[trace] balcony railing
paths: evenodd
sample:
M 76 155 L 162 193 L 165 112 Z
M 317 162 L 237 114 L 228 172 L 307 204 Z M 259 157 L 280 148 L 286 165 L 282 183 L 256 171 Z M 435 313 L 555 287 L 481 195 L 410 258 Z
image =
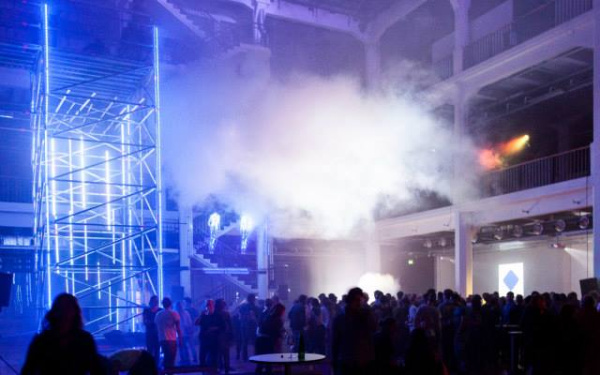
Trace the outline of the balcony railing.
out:
M 592 0 L 555 0 L 549 2 L 522 16 L 507 25 L 476 40 L 471 43 L 465 48 L 464 59 L 464 67 L 468 68 L 478 64 L 563 23 L 568 21 L 592 9 Z
M 589 146 L 515 165 L 501 170 L 491 172 L 483 176 L 482 181 L 482 195 L 485 197 L 495 196 L 538 187 L 579 178 L 590 175 L 590 149 Z

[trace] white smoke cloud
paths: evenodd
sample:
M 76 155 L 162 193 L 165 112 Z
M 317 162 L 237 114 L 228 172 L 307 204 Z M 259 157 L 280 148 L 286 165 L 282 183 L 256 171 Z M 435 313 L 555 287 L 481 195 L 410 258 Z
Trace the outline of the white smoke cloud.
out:
M 397 295 L 395 294 L 400 290 L 401 290 L 400 286 L 399 281 L 389 274 L 371 273 L 364 273 L 360 278 L 358 282 L 358 286 L 372 298 L 374 297 L 374 293 L 377 289 L 385 294 Z
M 163 89 L 163 129 L 164 159 L 168 180 L 180 203 L 186 205 L 200 204 L 211 194 L 240 212 L 248 212 L 256 216 L 286 217 L 285 222 L 272 220 L 276 233 L 299 235 L 308 231 L 325 237 L 344 236 L 365 220 L 371 220 L 374 208 L 382 205 L 390 207 L 403 203 L 410 204 L 415 189 L 427 189 L 447 197 L 459 191 L 462 196 L 471 186 L 466 180 L 463 186 L 453 186 L 450 178 L 454 157 L 475 160 L 469 140 L 455 139 L 451 129 L 437 122 L 429 113 L 427 103 L 417 101 L 414 96 L 396 94 L 399 90 L 384 90 L 370 95 L 362 89 L 358 79 L 342 76 L 327 78 L 299 75 L 285 82 L 270 80 L 260 70 L 240 71 L 239 65 L 203 66 L 172 72 Z

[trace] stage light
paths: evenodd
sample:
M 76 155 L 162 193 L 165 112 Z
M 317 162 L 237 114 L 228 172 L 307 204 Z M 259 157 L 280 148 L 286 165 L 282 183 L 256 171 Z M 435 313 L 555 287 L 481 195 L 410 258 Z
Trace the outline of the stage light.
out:
M 214 251 L 216 245 L 217 239 L 217 235 L 220 228 L 220 221 L 221 219 L 219 214 L 215 212 L 216 213 L 212 213 L 209 217 L 208 224 L 210 233 L 209 248 L 209 252 L 212 254 Z
M 499 226 L 494 229 L 494 238 L 497 240 L 502 240 L 504 237 L 504 229 L 501 227 Z
M 240 221 L 241 244 L 241 253 L 245 255 L 247 248 L 248 244 L 248 240 L 253 228 L 253 222 L 252 218 L 247 215 L 242 215 Z
M 590 221 L 589 216 L 583 216 L 579 219 L 578 224 L 579 228 L 583 230 L 588 228 L 590 224 Z
M 542 223 L 538 222 L 537 222 L 530 224 L 526 225 L 526 230 L 527 234 L 538 236 L 542 234 L 544 230 Z
M 432 248 L 433 246 L 432 240 L 428 239 L 424 241 L 423 246 L 426 248 Z
M 446 247 L 448 244 L 448 240 L 445 238 L 440 238 L 438 241 L 438 245 L 441 247 Z
M 554 230 L 558 233 L 559 233 L 563 232 L 566 228 L 566 223 L 564 220 L 560 219 L 554 222 Z
M 524 232 L 523 227 L 520 225 L 514 225 L 512 229 L 512 234 L 515 238 L 519 238 L 523 236 Z
M 410 266 L 414 265 L 414 259 L 408 259 L 407 264 L 408 262 L 409 267 Z

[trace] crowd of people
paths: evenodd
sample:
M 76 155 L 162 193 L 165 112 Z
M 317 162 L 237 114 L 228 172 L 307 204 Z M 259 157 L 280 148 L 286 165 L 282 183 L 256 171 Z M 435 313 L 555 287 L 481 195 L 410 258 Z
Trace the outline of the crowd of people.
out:
M 315 298 L 300 295 L 287 310 L 277 296 L 260 301 L 251 293 L 240 303 L 234 303 L 230 312 L 224 299 L 206 299 L 198 309 L 189 298 L 172 304 L 170 298 L 164 298 L 160 309 L 157 297 L 152 297 L 143 313 L 146 335 L 147 352 L 134 354 L 139 368 L 157 368 L 162 351 L 162 367 L 196 363 L 200 366 L 217 368 L 226 373 L 231 372 L 230 355 L 232 351 L 240 361 L 247 361 L 251 354 L 296 352 L 301 341 L 305 344 L 306 352 L 324 354 L 334 374 L 404 374 L 408 375 L 491 374 L 516 373 L 554 375 L 577 375 L 600 374 L 600 295 L 592 293 L 579 299 L 576 293 L 532 293 L 525 297 L 509 292 L 505 297 L 495 293 L 462 297 L 451 289 L 440 292 L 430 290 L 421 295 L 399 293 L 392 295 L 376 291 L 373 300 L 359 288 L 353 288 L 339 300 L 335 294 L 321 294 Z M 22 374 L 80 373 L 103 374 L 112 367 L 97 353 L 94 339 L 85 330 L 76 298 L 68 294 L 60 294 L 45 318 L 43 331 L 35 336 L 30 346 Z M 272 372 L 268 366 L 257 365 L 255 373 Z

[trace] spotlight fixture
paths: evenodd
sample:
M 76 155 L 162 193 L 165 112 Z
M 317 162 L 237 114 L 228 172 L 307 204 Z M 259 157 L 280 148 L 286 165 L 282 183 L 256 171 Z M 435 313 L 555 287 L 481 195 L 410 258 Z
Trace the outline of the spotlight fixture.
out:
M 590 221 L 589 216 L 581 216 L 578 222 L 579 229 L 586 229 L 589 227 L 590 223 Z
M 502 240 L 504 237 L 504 229 L 500 226 L 499 226 L 495 228 L 494 233 L 494 238 L 497 240 Z
M 448 243 L 447 239 L 442 237 L 438 241 L 438 245 L 441 247 L 445 247 L 449 244 Z
M 514 225 L 512 228 L 512 233 L 513 237 L 518 238 L 522 237 L 524 233 L 523 227 L 520 225 Z
M 424 247 L 429 249 L 433 247 L 433 243 L 430 239 L 426 239 L 423 244 Z
M 560 219 L 554 222 L 554 230 L 558 233 L 559 233 L 563 232 L 566 228 L 566 224 L 565 220 Z
M 541 222 L 534 222 L 536 223 L 529 224 L 526 226 L 526 230 L 527 234 L 538 236 L 542 234 L 544 230 L 543 226 Z

